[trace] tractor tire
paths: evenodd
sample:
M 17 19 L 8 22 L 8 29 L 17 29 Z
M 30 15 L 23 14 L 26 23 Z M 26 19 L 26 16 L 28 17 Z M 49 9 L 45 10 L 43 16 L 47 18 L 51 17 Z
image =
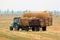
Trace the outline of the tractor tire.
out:
M 10 27 L 10 31 L 14 30 L 13 29 L 13 27 Z
M 20 28 L 22 29 L 22 31 L 26 29 L 24 27 Z
M 42 31 L 46 31 L 46 26 L 44 26 L 43 28 L 42 26 Z
M 25 31 L 29 31 L 29 26 L 26 26 Z
M 19 31 L 20 28 L 19 27 L 16 23 L 14 29 L 15 27 L 15 31 Z
M 40 31 L 40 27 L 35 27 L 35 31 Z
M 20 28 L 18 26 L 17 30 L 18 32 Z
M 32 27 L 32 31 L 35 31 L 35 27 Z

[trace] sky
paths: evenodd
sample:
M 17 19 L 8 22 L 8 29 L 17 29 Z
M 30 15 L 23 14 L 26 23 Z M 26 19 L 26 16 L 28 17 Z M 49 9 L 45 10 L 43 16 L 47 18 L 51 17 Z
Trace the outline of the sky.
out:
M 0 0 L 0 8 L 1 10 L 5 10 L 9 9 L 10 10 L 24 10 L 22 11 L 27 10 L 35 11 L 48 10 L 60 10 L 60 0 Z

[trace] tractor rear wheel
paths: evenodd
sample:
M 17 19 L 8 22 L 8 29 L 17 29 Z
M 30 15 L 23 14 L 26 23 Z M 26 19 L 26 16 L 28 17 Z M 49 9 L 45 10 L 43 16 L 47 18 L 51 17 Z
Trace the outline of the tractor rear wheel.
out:
M 18 31 L 19 31 L 20 28 L 19 27 L 16 23 L 15 26 L 15 30 Z

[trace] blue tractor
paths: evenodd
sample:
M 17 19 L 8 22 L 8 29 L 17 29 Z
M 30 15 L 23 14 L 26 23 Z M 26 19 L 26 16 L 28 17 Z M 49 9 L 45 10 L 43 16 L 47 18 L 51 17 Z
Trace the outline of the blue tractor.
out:
M 15 17 L 12 24 L 11 24 L 10 28 L 11 32 L 13 29 L 17 31 L 19 31 L 19 29 L 23 30 L 28 31 L 31 29 L 33 31 L 39 31 L 41 27 L 41 26 L 40 23 L 41 25 L 40 19 L 35 18 L 37 19 L 32 19 L 29 21 L 28 22 L 29 25 L 24 26 L 22 22 L 21 24 L 20 18 L 21 20 L 21 17 Z M 46 25 L 41 28 L 43 29 L 41 30 L 46 31 Z
M 15 17 L 12 24 L 11 23 L 10 30 L 16 29 L 14 30 L 19 30 L 21 25 L 20 21 L 19 23 L 19 18 L 21 17 Z

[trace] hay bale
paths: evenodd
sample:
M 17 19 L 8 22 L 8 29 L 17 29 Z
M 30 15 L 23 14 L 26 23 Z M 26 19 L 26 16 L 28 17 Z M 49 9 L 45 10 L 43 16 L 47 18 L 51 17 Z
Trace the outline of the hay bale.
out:
M 52 16 L 52 14 L 48 12 L 25 12 L 23 16 L 24 17 L 34 17 L 43 18 L 48 17 L 48 18 Z
M 21 22 L 24 26 L 28 26 L 29 25 L 28 21 L 28 17 L 22 17 L 20 20 Z

